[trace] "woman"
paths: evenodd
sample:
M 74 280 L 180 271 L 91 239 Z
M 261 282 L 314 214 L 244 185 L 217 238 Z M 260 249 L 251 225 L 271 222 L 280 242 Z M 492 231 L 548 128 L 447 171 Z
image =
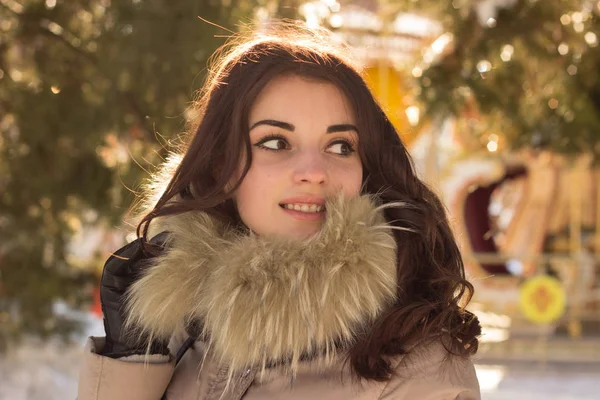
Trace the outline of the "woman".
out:
M 221 52 L 198 102 L 194 104 L 195 132 L 178 156 L 173 156 L 154 185 L 158 195 L 137 228 L 139 239 L 117 252 L 106 264 L 102 282 L 102 299 L 107 337 L 89 339 L 79 385 L 79 399 L 161 399 L 177 400 L 198 399 L 479 399 L 479 388 L 470 356 L 477 351 L 479 325 L 475 317 L 463 308 L 473 292 L 465 278 L 462 260 L 439 199 L 415 176 L 406 148 L 341 47 L 326 33 L 292 26 L 280 26 L 245 41 L 237 41 Z

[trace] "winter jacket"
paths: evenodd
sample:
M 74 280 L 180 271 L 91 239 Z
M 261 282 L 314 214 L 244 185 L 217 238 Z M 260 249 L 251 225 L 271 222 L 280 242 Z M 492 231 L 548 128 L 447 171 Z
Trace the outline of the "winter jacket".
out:
M 204 213 L 198 212 L 162 218 L 159 228 L 170 233 L 165 252 L 154 259 L 146 274 L 132 286 L 127 302 L 130 323 L 155 338 L 171 338 L 171 350 L 174 355 L 186 337 L 184 326 L 191 321 L 201 321 L 202 333 L 176 366 L 173 357 L 157 355 L 112 359 L 102 356 L 103 338 L 89 338 L 79 382 L 79 400 L 161 399 L 166 390 L 166 400 L 271 399 L 479 399 L 479 387 L 471 360 L 448 354 L 441 338 L 415 343 L 408 355 L 389 358 L 394 373 L 389 381 L 379 382 L 354 379 L 345 356 L 357 335 L 367 335 L 375 319 L 394 302 L 396 290 L 396 243 L 381 211 L 367 195 L 350 199 L 336 198 L 326 204 L 327 217 L 320 232 L 306 241 L 239 233 Z

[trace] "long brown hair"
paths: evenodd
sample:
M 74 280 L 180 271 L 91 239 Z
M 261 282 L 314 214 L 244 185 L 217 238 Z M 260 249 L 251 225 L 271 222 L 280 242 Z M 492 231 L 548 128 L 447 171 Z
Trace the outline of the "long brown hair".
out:
M 398 134 L 369 90 L 358 69 L 347 57 L 348 51 L 326 32 L 291 24 L 279 24 L 268 31 L 257 32 L 250 38 L 234 38 L 217 53 L 203 90 L 190 111 L 196 117 L 191 123 L 195 130 L 180 151 L 182 157 L 158 200 L 138 224 L 138 236 L 146 237 L 150 223 L 154 218 L 196 210 L 204 211 L 234 226 L 239 226 L 240 219 L 230 197 L 246 174 L 252 162 L 249 135 L 249 111 L 255 99 L 270 80 L 282 74 L 293 74 L 334 84 L 345 94 L 354 112 L 360 133 L 359 150 L 364 172 L 363 193 L 377 193 L 382 203 L 405 202 L 409 207 L 385 209 L 386 219 L 392 225 L 407 227 L 412 230 L 394 230 L 397 247 L 397 302 L 378 319 L 367 335 L 361 336 L 350 350 L 348 359 L 356 376 L 376 380 L 387 380 L 392 372 L 388 356 L 407 353 L 410 343 L 445 335 L 448 350 L 455 354 L 466 356 L 476 353 L 480 330 L 478 320 L 464 308 L 474 292 L 472 285 L 466 280 L 461 256 L 447 219 L 444 207 L 438 198 L 416 175 L 409 155 Z M 230 187 L 229 182 L 238 171 L 241 161 L 245 165 L 237 185 Z

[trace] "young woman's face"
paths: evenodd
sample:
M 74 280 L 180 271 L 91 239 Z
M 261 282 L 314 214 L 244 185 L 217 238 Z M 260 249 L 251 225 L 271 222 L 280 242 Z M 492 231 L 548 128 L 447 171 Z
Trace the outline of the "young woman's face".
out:
M 347 196 L 357 195 L 361 188 L 363 169 L 357 150 L 358 136 L 355 118 L 345 97 L 333 84 L 309 80 L 296 76 L 282 76 L 274 79 L 265 87 L 256 100 L 249 114 L 250 139 L 252 146 L 252 163 L 248 173 L 235 193 L 234 197 L 241 219 L 251 230 L 260 235 L 279 235 L 301 239 L 310 237 L 320 229 L 326 213 L 323 208 L 327 197 L 342 191 Z

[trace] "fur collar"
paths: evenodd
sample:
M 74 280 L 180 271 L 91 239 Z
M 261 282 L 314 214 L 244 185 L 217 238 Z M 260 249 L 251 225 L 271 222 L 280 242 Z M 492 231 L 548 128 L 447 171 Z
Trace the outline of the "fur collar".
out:
M 330 363 L 335 345 L 349 346 L 396 297 L 396 246 L 393 235 L 382 214 L 383 206 L 377 207 L 371 197 L 363 196 L 347 199 L 337 196 L 326 203 L 327 216 L 321 231 L 311 238 L 303 241 L 253 235 L 239 236 L 203 212 L 193 212 L 163 218 L 161 227 L 171 233 L 164 253 L 155 259 L 145 275 L 132 286 L 128 299 L 129 324 L 140 328 L 152 337 L 169 338 L 178 326 L 195 319 L 203 320 L 208 345 L 219 362 L 229 365 L 232 372 L 251 367 L 263 368 L 274 361 L 287 360 L 290 370 L 294 373 L 302 356 L 322 351 Z

